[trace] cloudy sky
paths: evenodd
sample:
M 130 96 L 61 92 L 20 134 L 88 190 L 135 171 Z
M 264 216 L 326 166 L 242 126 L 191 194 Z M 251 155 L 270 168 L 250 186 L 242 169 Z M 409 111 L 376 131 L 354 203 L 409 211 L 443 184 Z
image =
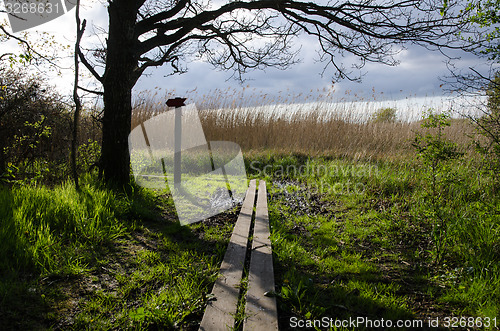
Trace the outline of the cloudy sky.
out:
M 331 67 L 321 74 L 325 65 L 316 61 L 317 56 L 306 51 L 300 54 L 301 62 L 284 71 L 273 68 L 252 72 L 244 76 L 247 80 L 241 84 L 231 78 L 231 73 L 214 70 L 209 64 L 200 62 L 192 63 L 188 73 L 173 77 L 164 77 L 161 68 L 148 72 L 152 75 L 143 77 L 139 83 L 138 88 L 150 89 L 160 85 L 166 89 L 175 87 L 177 91 L 187 91 L 196 87 L 200 90 L 219 88 L 224 89 L 230 86 L 248 86 L 252 89 L 272 94 L 287 90 L 291 93 L 306 93 L 327 90 L 334 88 L 338 96 L 355 95 L 366 98 L 372 96 L 374 91 L 377 96 L 382 98 L 403 98 L 409 96 L 437 96 L 446 93 L 442 86 L 443 82 L 441 78 L 449 74 L 446 64 L 447 58 L 438 52 L 432 52 L 420 47 L 413 46 L 401 51 L 398 57 L 400 64 L 393 67 L 375 63 L 368 63 L 361 71 L 354 71 L 353 75 L 363 75 L 360 83 L 343 80 L 332 83 L 334 74 Z M 461 66 L 468 65 L 477 65 L 480 61 L 471 55 L 463 54 L 467 58 L 457 61 Z
M 361 83 L 350 82 L 346 80 L 332 83 L 333 72 L 331 67 L 321 75 L 325 64 L 316 62 L 317 56 L 314 44 L 310 40 L 302 39 L 295 42 L 303 46 L 299 55 L 301 62 L 286 71 L 271 68 L 252 72 L 243 77 L 247 80 L 242 84 L 231 78 L 231 73 L 218 71 L 204 62 L 192 62 L 188 64 L 189 72 L 176 76 L 166 76 L 167 70 L 163 68 L 149 69 L 134 88 L 136 93 L 147 90 L 155 90 L 163 93 L 175 89 L 177 95 L 183 96 L 188 91 L 196 90 L 199 95 L 210 93 L 217 89 L 224 90 L 228 88 L 240 90 L 245 86 L 247 91 L 254 91 L 258 94 L 275 95 L 281 93 L 296 95 L 318 94 L 334 89 L 336 98 L 371 98 L 374 94 L 377 99 L 399 99 L 411 96 L 439 96 L 445 93 L 440 78 L 449 74 L 446 64 L 447 58 L 438 52 L 433 52 L 417 46 L 409 46 L 397 55 L 400 65 L 393 67 L 369 62 L 362 70 L 363 77 Z M 44 31 L 52 34 L 63 43 L 70 44 L 74 41 L 74 11 L 43 25 L 29 30 Z M 92 32 L 92 26 L 100 26 L 106 28 L 107 22 L 106 12 L 103 5 L 97 2 L 93 6 L 83 9 L 82 17 L 89 22 L 86 36 Z M 462 57 L 455 63 L 464 68 L 478 65 L 483 61 L 469 54 L 452 53 L 456 57 Z M 72 79 L 70 70 L 66 70 L 62 78 L 54 78 L 53 82 L 65 93 L 69 93 Z M 342 60 L 347 66 L 355 59 L 347 57 Z M 86 37 L 84 42 L 90 43 L 96 42 L 96 38 Z M 6 19 L 6 14 L 0 14 L 0 20 Z M 360 71 L 354 71 L 352 75 L 359 75 Z M 70 67 L 71 58 L 65 64 Z M 2 45 L 5 50 L 10 46 Z

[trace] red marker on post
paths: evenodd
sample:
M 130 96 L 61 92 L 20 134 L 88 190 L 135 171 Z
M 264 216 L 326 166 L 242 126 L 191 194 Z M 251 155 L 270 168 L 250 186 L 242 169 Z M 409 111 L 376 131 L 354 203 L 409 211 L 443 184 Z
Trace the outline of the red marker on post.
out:
M 174 188 L 180 188 L 181 180 L 181 148 L 182 130 L 181 111 L 181 107 L 185 106 L 184 102 L 186 98 L 175 97 L 177 98 L 167 100 L 166 105 L 169 107 L 175 107 L 175 115 L 174 138 Z
M 187 98 L 183 98 L 177 97 L 173 99 L 168 99 L 166 103 L 168 107 L 176 107 L 176 108 L 180 107 L 185 106 L 184 102 L 186 99 Z

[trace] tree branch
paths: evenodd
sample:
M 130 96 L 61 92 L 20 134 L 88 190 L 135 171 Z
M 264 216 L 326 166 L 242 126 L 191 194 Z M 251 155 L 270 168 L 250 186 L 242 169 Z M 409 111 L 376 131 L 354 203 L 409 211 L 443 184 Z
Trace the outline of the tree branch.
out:
M 137 23 L 136 35 L 140 35 L 156 29 L 156 34 L 139 42 L 136 52 L 139 57 L 155 49 L 175 44 L 180 40 L 191 40 L 197 38 L 184 38 L 192 34 L 200 35 L 195 31 L 212 32 L 211 37 L 216 41 L 225 46 L 230 58 L 242 69 L 255 67 L 255 62 L 245 63 L 236 53 L 244 54 L 236 48 L 250 48 L 243 43 L 234 43 L 235 36 L 248 34 L 247 43 L 254 37 L 266 36 L 285 39 L 280 33 L 278 21 L 274 23 L 268 22 L 265 18 L 269 11 L 273 11 L 306 33 L 315 36 L 318 40 L 323 53 L 337 70 L 343 70 L 334 63 L 334 52 L 348 52 L 362 59 L 362 66 L 365 61 L 380 62 L 392 65 L 398 63 L 391 57 L 396 53 L 391 50 L 394 45 L 409 42 L 437 47 L 456 48 L 463 48 L 463 43 L 455 45 L 444 41 L 443 38 L 449 38 L 461 29 L 463 21 L 459 20 L 459 15 L 452 17 L 442 17 L 437 14 L 439 8 L 433 2 L 407 0 L 382 4 L 370 0 L 359 3 L 338 3 L 334 6 L 326 6 L 310 2 L 290 1 L 262 0 L 260 1 L 236 1 L 225 4 L 214 10 L 205 10 L 187 18 L 186 13 L 175 19 L 175 15 L 181 13 L 180 4 L 188 5 L 189 1 L 180 1 L 175 8 L 152 16 Z M 238 28 L 238 20 L 229 21 L 221 19 L 226 15 L 231 15 L 242 9 L 267 23 L 252 29 Z M 166 62 L 169 58 L 159 56 L 154 62 L 156 66 Z M 224 65 L 223 61 L 214 61 L 226 69 L 235 67 Z M 208 41 L 203 44 L 203 50 L 209 54 Z M 412 10 L 418 11 L 419 15 L 412 16 Z M 211 31 L 206 29 L 207 24 L 213 27 Z M 278 55 L 268 51 L 267 55 Z M 253 50 L 253 54 L 257 56 L 257 51 Z M 294 29 L 293 36 L 298 32 Z M 215 28 L 219 30 L 213 34 Z
M 4 27 L 4 26 L 0 24 L 0 30 L 9 38 L 11 38 L 17 41 L 26 48 L 27 52 L 30 53 L 35 54 L 38 58 L 42 59 L 57 68 L 61 67 L 50 58 L 42 54 L 32 47 L 29 43 L 29 42 L 8 32 Z M 0 58 L 3 57 L 3 54 Z
M 82 90 L 82 91 L 98 95 L 102 96 L 103 94 L 104 96 L 104 92 L 100 91 L 91 90 L 83 87 L 82 86 L 78 86 L 78 89 Z
M 90 72 L 99 82 L 103 83 L 103 80 L 104 78 L 98 74 L 94 67 L 90 64 L 84 55 L 79 47 L 78 46 L 78 51 L 77 49 L 79 59 Z

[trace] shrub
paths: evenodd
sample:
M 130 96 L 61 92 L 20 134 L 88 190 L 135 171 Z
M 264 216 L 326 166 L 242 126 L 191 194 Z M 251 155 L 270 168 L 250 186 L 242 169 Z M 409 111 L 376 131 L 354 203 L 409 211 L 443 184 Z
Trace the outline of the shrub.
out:
M 67 161 L 67 152 L 69 148 L 69 132 L 71 132 L 71 115 L 67 105 L 63 102 L 63 98 L 52 89 L 39 77 L 31 76 L 20 70 L 0 68 L 0 174 L 5 174 L 8 169 L 14 168 L 16 175 L 32 177 L 40 172 L 40 167 L 50 162 L 61 163 Z
M 37 180 L 42 179 L 46 182 L 59 181 L 68 175 L 68 163 L 71 143 L 72 121 L 72 113 L 71 106 L 41 76 L 34 76 L 21 69 L 14 70 L 0 67 L 0 180 L 6 181 L 15 180 Z M 79 125 L 79 155 L 83 158 L 79 163 L 79 171 L 85 171 L 96 162 L 100 149 L 96 141 L 100 140 L 100 127 L 88 112 L 84 112 L 81 117 Z
M 387 107 L 386 108 L 382 108 L 376 111 L 372 116 L 372 121 L 375 123 L 392 123 L 396 122 L 397 117 L 396 116 L 396 108 Z

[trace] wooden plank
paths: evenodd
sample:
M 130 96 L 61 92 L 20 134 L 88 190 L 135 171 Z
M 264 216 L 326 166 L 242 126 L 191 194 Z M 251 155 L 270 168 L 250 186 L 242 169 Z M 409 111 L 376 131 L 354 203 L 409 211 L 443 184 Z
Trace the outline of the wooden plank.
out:
M 246 297 L 246 306 L 245 313 L 246 319 L 243 326 L 243 331 L 278 330 L 278 325 L 276 299 L 272 294 L 275 290 L 274 275 L 269 227 L 266 185 L 264 181 L 260 180 L 258 192 L 254 230 L 249 272 L 248 285 L 248 289 Z
M 238 218 L 222 263 L 220 269 L 221 274 L 215 283 L 212 292 L 215 300 L 209 301 L 200 326 L 200 330 L 206 331 L 211 330 L 217 331 L 233 329 L 235 321 L 235 317 L 240 289 L 240 283 L 243 276 L 243 272 L 246 252 L 255 199 L 256 181 L 251 180 Z

